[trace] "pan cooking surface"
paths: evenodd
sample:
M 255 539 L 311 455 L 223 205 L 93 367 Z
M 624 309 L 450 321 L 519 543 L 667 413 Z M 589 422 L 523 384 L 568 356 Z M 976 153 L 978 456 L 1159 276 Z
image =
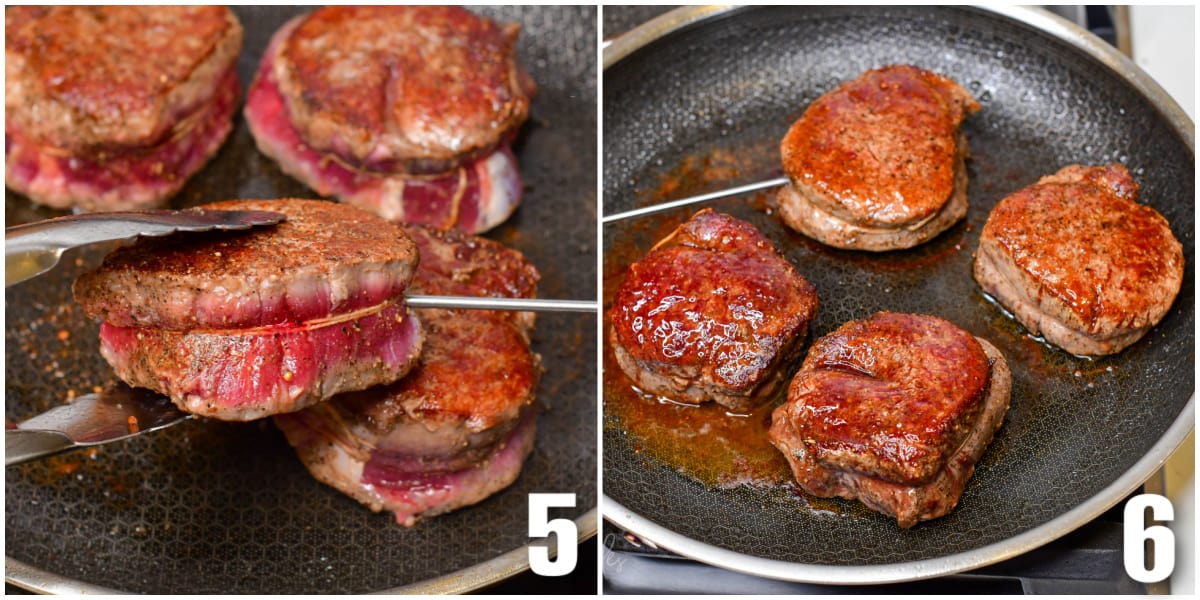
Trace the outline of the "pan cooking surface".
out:
M 995 15 L 964 8 L 792 7 L 737 11 L 659 39 L 605 70 L 605 211 L 609 213 L 781 175 L 777 145 L 787 128 L 817 96 L 871 68 L 906 62 L 947 75 L 973 93 L 984 109 L 965 123 L 972 159 L 968 164 L 970 209 L 967 219 L 918 249 L 878 254 L 831 250 L 787 229 L 773 212 L 773 194 L 722 200 L 709 204 L 758 226 L 818 289 L 821 304 L 807 344 L 843 323 L 884 309 L 939 315 L 998 346 L 1014 371 L 1011 409 L 953 513 L 904 531 L 890 519 L 844 499 L 807 504 L 803 495 L 780 488 L 711 489 L 644 451 L 649 447 L 606 409 L 604 427 L 604 492 L 631 512 L 685 537 L 748 556 L 815 565 L 890 565 L 973 551 L 1039 527 L 1100 493 L 1150 450 L 1185 407 L 1194 391 L 1194 155 L 1149 101 L 1097 61 L 1053 37 Z M 1002 197 L 1070 163 L 1125 163 L 1141 186 L 1141 201 L 1163 213 L 1183 246 L 1187 264 L 1183 288 L 1166 318 L 1135 345 L 1113 358 L 1081 359 L 1042 345 L 985 299 L 971 277 L 971 259 L 988 212 Z M 607 306 L 627 266 L 697 208 L 605 226 L 605 298 Z M 606 375 L 606 403 L 618 395 Z M 618 369 L 607 350 L 605 369 Z
M 142 438 L 7 469 L 5 504 L 6 555 L 56 576 L 114 589 L 145 593 L 362 593 L 418 583 L 478 564 L 525 545 L 528 492 L 574 492 L 579 508 L 553 515 L 575 519 L 595 505 L 595 319 L 584 315 L 539 315 L 533 343 L 546 368 L 537 394 L 543 407 L 535 449 L 516 484 L 480 504 L 404 529 L 388 514 L 377 514 L 310 477 L 278 430 L 267 421 L 252 423 L 189 422 Z M 515 149 L 527 190 L 516 215 L 488 236 L 522 250 L 544 274 L 538 293 L 547 298 L 590 298 L 595 296 L 595 9 L 590 7 L 481 7 L 482 14 L 523 24 L 518 53 L 541 88 Z M 114 379 L 111 370 L 98 353 L 97 326 L 75 307 L 68 288 L 76 275 L 99 262 L 103 251 L 67 254 L 59 270 L 7 290 L 6 418 L 18 422 L 66 399 L 69 390 L 81 395 Z M 257 152 L 239 112 L 232 136 L 219 155 L 184 188 L 173 204 L 179 207 L 232 198 L 315 197 Z M 289 7 L 234 7 L 246 29 L 246 45 L 237 67 L 246 87 L 271 34 L 290 16 L 309 9 Z M 6 204 L 7 224 L 53 215 L 10 193 Z

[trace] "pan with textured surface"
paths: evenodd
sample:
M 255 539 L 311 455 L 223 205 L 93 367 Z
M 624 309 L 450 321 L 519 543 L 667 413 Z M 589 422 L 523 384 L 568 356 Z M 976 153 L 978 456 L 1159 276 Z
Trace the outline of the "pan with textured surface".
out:
M 398 527 L 390 514 L 376 514 L 310 477 L 282 436 L 269 422 L 237 423 L 192 420 L 161 433 L 11 468 L 5 473 L 6 580 L 29 589 L 62 592 L 115 590 L 144 593 L 354 593 L 390 590 L 453 592 L 484 587 L 527 568 L 527 493 L 551 491 L 576 493 L 577 508 L 560 515 L 575 520 L 583 537 L 594 535 L 596 486 L 595 318 L 585 314 L 542 314 L 532 337 L 546 370 L 536 394 L 543 408 L 535 448 L 514 485 L 479 504 L 409 528 Z M 521 251 L 542 271 L 541 298 L 595 298 L 595 98 L 595 7 L 498 7 L 473 8 L 490 17 L 522 24 L 518 55 L 540 85 L 529 118 L 514 146 L 527 191 L 513 218 L 487 235 Z M 6 417 L 14 423 L 112 380 L 113 373 L 98 353 L 97 326 L 69 298 L 72 279 L 101 260 L 104 247 L 84 252 L 68 250 L 56 271 L 6 290 Z M 234 198 L 315 197 L 257 151 L 240 115 L 226 147 L 174 198 L 174 209 Z M 246 44 L 237 66 L 244 90 L 274 29 L 307 7 L 233 7 L 246 29 Z M 5 203 L 9 226 L 56 215 L 10 192 Z
M 878 255 L 829 249 L 784 227 L 771 192 L 712 201 L 705 205 L 749 221 L 762 231 L 818 290 L 821 305 L 809 339 L 829 333 L 842 323 L 885 310 L 939 315 L 998 346 L 1014 369 L 1012 408 L 952 513 L 902 532 L 893 521 L 850 501 L 810 499 L 784 485 L 734 486 L 685 464 L 682 474 L 665 445 L 647 437 L 631 416 L 628 388 L 605 349 L 603 446 L 605 518 L 643 538 L 682 554 L 742 572 L 798 581 L 841 583 L 904 581 L 958 572 L 1004 560 L 1062 536 L 1120 501 L 1154 472 L 1192 429 L 1194 421 L 1194 136 L 1192 122 L 1145 74 L 1098 39 L 1040 11 L 1014 8 L 876 7 L 688 7 L 663 16 L 619 38 L 605 53 L 604 214 L 609 214 L 780 176 L 778 146 L 785 131 L 815 98 L 870 68 L 906 62 L 949 76 L 973 93 L 984 109 L 964 124 L 971 150 L 968 218 L 921 247 Z M 1124 162 L 1142 187 L 1141 199 L 1165 215 L 1182 244 L 1187 264 L 1184 285 L 1169 314 L 1146 337 L 1119 355 L 1091 360 L 1074 357 L 1034 340 L 981 294 L 971 275 L 971 260 L 985 217 L 1000 198 L 1067 164 Z M 692 207 L 605 225 L 604 298 L 607 305 L 627 266 L 697 209 Z

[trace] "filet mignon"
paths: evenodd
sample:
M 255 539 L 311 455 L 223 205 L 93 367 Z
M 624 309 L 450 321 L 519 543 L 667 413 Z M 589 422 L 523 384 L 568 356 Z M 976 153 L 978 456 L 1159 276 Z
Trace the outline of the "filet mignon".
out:
M 516 25 L 503 26 L 456 7 L 367 7 L 327 7 L 288 22 L 272 39 L 248 95 L 245 117 L 261 151 L 278 161 L 282 169 L 314 189 L 394 220 L 479 232 L 497 225 L 514 211 L 522 189 L 509 142 L 526 118 L 535 84 L 515 60 Z
M 818 305 L 816 290 L 777 252 L 771 242 L 747 222 L 706 209 L 697 213 L 629 269 L 611 305 L 612 342 L 617 362 L 628 377 L 645 392 L 696 404 L 711 400 L 735 410 L 747 410 L 770 394 L 787 377 L 782 368 L 796 357 Z
M 276 227 L 224 234 L 186 235 L 146 239 L 108 254 L 101 269 L 79 276 L 72 291 L 89 314 L 113 325 L 180 330 L 203 328 L 231 329 L 303 322 L 377 305 L 401 294 L 413 276 L 418 260 L 418 248 L 402 228 L 359 209 L 321 200 L 220 201 L 203 207 L 215 209 L 261 209 L 285 213 L 288 219 Z
M 782 165 L 791 183 L 779 192 L 780 213 L 786 225 L 825 244 L 839 248 L 878 251 L 908 248 L 928 241 L 965 216 L 967 208 L 966 139 L 959 129 L 964 118 L 981 108 L 968 93 L 948 78 L 909 65 L 894 65 L 867 72 L 818 98 L 791 127 L 781 142 Z
M 1114 355 L 1135 342 L 1165 316 L 1181 287 L 1184 270 L 1182 247 L 1164 218 L 1151 207 L 1138 203 L 1138 186 L 1122 164 L 1093 167 L 1072 165 L 1006 197 L 994 208 L 984 226 L 974 264 L 974 274 L 978 283 L 1035 335 L 1076 355 Z
M 937 317 L 882 312 L 860 321 L 851 321 L 816 342 L 789 387 L 787 402 L 774 411 L 769 434 L 772 442 L 786 457 L 801 488 L 813 496 L 857 499 L 876 511 L 895 517 L 900 526 L 908 529 L 920 521 L 940 517 L 953 510 L 977 462 L 1003 420 L 1009 404 L 1012 378 L 1004 357 L 992 345 Z
M 533 314 L 467 310 L 420 309 L 416 311 L 429 336 L 418 365 L 408 376 L 392 384 L 337 396 L 329 401 L 297 413 L 276 416 L 276 421 L 314 477 L 376 510 L 391 510 L 400 524 L 410 526 L 422 519 L 477 502 L 515 481 L 534 441 L 537 409 L 532 404 L 540 370 L 538 356 L 530 350 L 528 336 Z M 519 253 L 490 240 L 410 226 L 408 230 L 421 249 L 422 261 L 410 288 L 418 293 L 474 296 L 535 297 L 539 274 Z
M 175 193 L 217 150 L 231 130 L 239 86 L 235 66 L 243 41 L 243 29 L 229 8 L 210 6 L 68 6 L 46 7 L 22 6 L 6 10 L 6 185 L 40 203 L 59 208 L 91 210 L 122 210 L 156 206 Z
M 111 253 L 97 270 L 79 277 L 74 288 L 76 300 L 90 316 L 101 319 L 101 351 L 123 381 L 166 394 L 184 411 L 227 420 L 247 420 L 300 409 L 340 393 L 395 381 L 412 368 L 425 337 L 416 319 L 409 315 L 402 297 L 417 263 L 417 247 L 401 227 L 354 208 L 327 202 L 290 199 L 220 202 L 204 208 L 280 211 L 288 220 L 270 229 L 145 239 Z

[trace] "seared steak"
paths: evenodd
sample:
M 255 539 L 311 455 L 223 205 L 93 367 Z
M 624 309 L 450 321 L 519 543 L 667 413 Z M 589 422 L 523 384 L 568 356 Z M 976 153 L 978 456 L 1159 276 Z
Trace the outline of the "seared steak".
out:
M 216 151 L 229 132 L 239 89 L 235 67 L 244 32 L 233 13 L 226 7 L 72 6 L 47 7 L 21 6 L 6 11 L 6 184 L 40 203 L 60 208 L 76 207 L 87 210 L 115 210 L 153 206 L 176 192 Z
M 270 210 L 285 213 L 289 220 L 271 229 L 145 239 L 110 254 L 100 268 L 77 279 L 75 298 L 88 314 L 101 319 L 101 351 L 123 381 L 166 394 L 184 411 L 227 420 L 247 420 L 300 409 L 340 393 L 394 381 L 412 369 L 424 338 L 416 318 L 409 316 L 402 297 L 418 259 L 416 246 L 401 227 L 354 208 L 326 202 L 293 199 L 272 201 L 232 201 L 208 205 L 204 208 Z
M 614 299 L 611 311 L 612 341 L 617 363 L 642 391 L 696 404 L 711 400 L 735 410 L 748 410 L 776 389 L 785 376 L 783 367 L 796 357 L 818 305 L 816 290 L 777 252 L 769 240 L 748 223 L 705 208 L 683 224 L 641 260 L 631 266 Z
M 487 153 L 527 119 L 532 83 L 517 63 L 515 48 L 519 26 L 499 24 L 454 6 L 333 6 L 317 10 L 301 19 L 276 50 L 273 72 L 294 123 L 310 146 L 320 151 L 330 151 L 360 167 L 387 172 L 442 172 L 466 159 Z M 407 168 L 397 169 L 395 163 L 403 163 Z
M 901 527 L 908 528 L 920 521 L 940 517 L 953 510 L 977 462 L 1003 420 L 1010 398 L 1011 375 L 1004 358 L 992 345 L 937 317 L 882 312 L 862 321 L 852 321 L 816 342 L 790 385 L 787 402 L 775 410 L 769 434 L 772 442 L 786 457 L 801 488 L 814 496 L 858 499 L 872 509 L 896 518 Z
M 973 271 L 980 285 L 1034 334 L 1076 355 L 1100 355 L 1117 353 L 1136 341 L 1165 316 L 1181 287 L 1184 270 L 1182 248 L 1165 219 L 1151 207 L 1138 203 L 1138 186 L 1124 166 L 1115 164 L 1100 167 L 1070 166 L 1006 197 L 993 209 L 983 229 Z
M 423 309 L 416 311 L 429 335 L 418 366 L 406 377 L 392 384 L 341 395 L 298 413 L 276 416 L 276 421 L 313 475 L 375 510 L 390 510 L 404 526 L 479 501 L 514 482 L 534 442 L 537 410 L 532 404 L 539 373 L 538 357 L 529 348 L 528 328 L 532 326 L 533 314 L 466 310 Z M 420 293 L 480 296 L 534 297 L 539 274 L 520 254 L 489 240 L 410 226 L 408 230 L 421 249 L 422 261 L 410 289 Z
M 780 215 L 790 227 L 825 244 L 840 248 L 879 251 L 908 248 L 928 241 L 965 216 L 967 208 L 966 139 L 959 129 L 964 118 L 980 108 L 971 95 L 946 77 L 911 66 L 897 65 L 869 71 L 818 98 L 791 127 L 780 145 L 784 169 L 791 183 L 779 192 Z
M 323 201 L 289 199 L 279 200 L 217 202 L 204 207 L 216 209 L 270 210 L 285 213 L 289 219 L 275 227 L 242 232 L 144 239 L 107 256 L 101 269 L 82 275 L 74 285 L 75 298 L 89 314 L 113 325 L 182 330 L 201 328 L 231 329 L 301 322 L 378 305 L 401 294 L 412 278 L 418 259 L 417 247 L 402 228 L 356 208 Z
M 521 182 L 508 143 L 527 116 L 534 83 L 515 61 L 516 26 L 501 26 L 456 7 L 328 7 L 289 22 L 273 37 L 247 98 L 246 117 L 260 150 L 280 163 L 282 169 L 323 195 L 330 195 L 393 220 L 478 232 L 491 228 L 510 216 L 521 196 Z

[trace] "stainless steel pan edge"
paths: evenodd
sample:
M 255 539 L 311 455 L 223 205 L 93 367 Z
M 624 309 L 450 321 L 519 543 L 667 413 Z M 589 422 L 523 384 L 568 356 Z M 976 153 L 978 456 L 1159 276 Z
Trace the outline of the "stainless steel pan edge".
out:
M 1179 446 L 1195 425 L 1194 396 L 1157 445 L 1113 484 L 1072 510 L 1034 529 L 1000 542 L 971 551 L 935 559 L 886 565 L 850 566 L 810 565 L 748 556 L 688 538 L 638 516 L 605 495 L 602 506 L 605 519 L 626 530 L 661 547 L 696 560 L 746 574 L 798 582 L 832 584 L 876 584 L 905 582 L 953 574 L 982 567 L 1009 559 L 1058 539 L 1105 512 L 1137 488 L 1158 470 Z
M 379 594 L 458 594 L 476 591 L 519 574 L 529 568 L 529 548 L 543 543 L 534 542 L 525 547 L 515 549 L 490 560 L 447 575 L 408 586 L 375 592 Z M 120 594 L 124 592 L 72 580 L 48 573 L 18 560 L 6 558 L 5 569 L 6 582 L 30 591 L 45 594 Z M 574 520 L 578 532 L 576 543 L 581 543 L 596 535 L 598 528 L 597 510 L 593 509 Z M 558 552 L 551 546 L 550 557 L 554 558 Z
M 1063 18 L 1042 9 L 1019 6 L 984 6 L 979 8 L 1031 26 L 1071 44 L 1095 58 L 1120 75 L 1150 100 L 1164 115 L 1194 153 L 1194 123 L 1162 87 L 1137 66 L 1134 62 L 1098 37 Z M 667 35 L 701 22 L 730 15 L 748 7 L 738 5 L 685 6 L 660 16 L 615 39 L 603 52 L 603 69 L 607 69 L 639 49 Z
M 529 548 L 546 545 L 545 540 L 540 540 L 524 547 L 515 549 L 490 560 L 435 579 L 421 582 L 413 585 L 378 592 L 374 594 L 458 594 L 477 591 L 507 579 L 529 569 Z M 574 520 L 578 533 L 575 543 L 582 543 L 597 534 L 599 522 L 596 509 L 594 508 Z M 550 546 L 550 559 L 556 558 L 557 554 L 556 546 Z
M 633 513 L 606 495 L 602 499 L 602 515 L 612 523 L 657 545 L 693 559 L 746 574 L 798 582 L 837 584 L 897 583 L 953 574 L 1004 561 L 1056 540 L 1095 518 L 1118 503 L 1153 475 L 1179 447 L 1196 425 L 1194 392 L 1181 413 L 1151 450 L 1108 487 L 1073 509 L 1036 528 L 1003 541 L 971 551 L 933 559 L 887 565 L 859 566 L 812 565 L 754 557 L 724 549 L 683 536 Z M 1163 88 L 1128 58 L 1096 36 L 1066 20 L 1041 9 L 1016 6 L 989 6 L 981 9 L 1026 24 L 1069 43 L 1104 64 L 1127 81 L 1160 111 L 1194 155 L 1194 123 Z M 606 70 L 641 48 L 665 36 L 698 23 L 731 15 L 747 8 L 733 5 L 686 6 L 658 17 L 619 37 L 604 50 L 602 67 Z
M 5 558 L 5 578 L 7 583 L 35 593 L 60 595 L 71 594 L 94 594 L 115 595 L 125 593 L 120 591 L 79 581 L 74 581 L 45 571 L 10 557 Z

